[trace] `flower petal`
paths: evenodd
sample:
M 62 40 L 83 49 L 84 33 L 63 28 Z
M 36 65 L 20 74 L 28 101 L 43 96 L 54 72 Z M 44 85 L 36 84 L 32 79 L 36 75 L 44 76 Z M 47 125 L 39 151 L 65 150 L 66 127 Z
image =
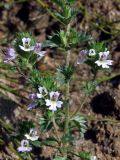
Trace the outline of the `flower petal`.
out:
M 34 109 L 37 105 L 37 103 L 35 102 L 33 102 L 29 104 L 27 110 L 31 110 Z
M 57 108 L 61 108 L 63 103 L 62 101 L 57 101 Z
M 49 108 L 49 110 L 56 111 L 57 110 L 56 105 L 51 105 Z
M 51 100 L 47 99 L 44 101 L 46 102 L 46 106 L 50 106 L 51 104 Z
M 37 98 L 42 98 L 44 96 L 42 94 L 38 93 L 36 94 Z
M 26 42 L 27 42 L 29 46 L 31 39 L 29 38 L 24 38 L 26 37 L 22 38 L 23 46 L 24 46 Z
M 30 48 L 26 48 L 23 46 L 19 45 L 20 49 L 27 52 L 29 51 L 33 51 L 34 50 L 34 46 L 28 47 Z

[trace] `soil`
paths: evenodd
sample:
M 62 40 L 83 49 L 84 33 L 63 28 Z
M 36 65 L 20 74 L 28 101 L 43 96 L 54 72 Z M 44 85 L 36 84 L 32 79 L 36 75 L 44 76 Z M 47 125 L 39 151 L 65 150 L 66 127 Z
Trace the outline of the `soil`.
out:
M 74 20 L 73 25 L 77 30 L 86 32 L 93 36 L 97 40 L 106 40 L 110 49 L 112 58 L 114 61 L 114 65 L 111 70 L 111 74 L 116 74 L 116 76 L 110 80 L 104 82 L 97 86 L 94 92 L 87 100 L 84 106 L 81 110 L 81 114 L 86 115 L 89 117 L 92 117 L 92 120 L 88 119 L 87 128 L 85 135 L 85 137 L 76 142 L 75 145 L 77 151 L 87 151 L 92 153 L 92 155 L 96 155 L 98 160 L 120 160 L 120 88 L 120 18 L 120 0 L 77 0 L 76 5 L 79 9 L 79 13 L 77 14 L 77 18 Z M 45 40 L 47 36 L 51 34 L 53 30 L 54 31 L 59 30 L 60 24 L 54 20 L 51 16 L 34 1 L 33 0 L 29 1 L 10 3 L 10 0 L 3 0 L 0 4 L 0 47 L 1 51 L 0 54 L 2 58 L 2 50 L 6 48 L 6 46 L 10 46 L 15 37 L 15 33 L 21 31 L 29 31 L 33 33 L 38 41 L 41 42 Z M 36 125 L 41 112 L 38 108 L 36 112 L 28 112 L 25 105 L 29 103 L 28 96 L 28 91 L 24 91 L 23 80 L 20 76 L 16 76 L 16 73 L 9 72 L 0 67 L 0 82 L 2 86 L 9 86 L 14 88 L 18 92 L 11 93 L 0 87 L 0 117 L 8 123 L 12 123 L 17 129 L 17 125 L 22 119 L 33 120 Z M 81 89 L 80 84 L 86 80 L 92 80 L 93 75 L 91 71 L 91 68 L 84 64 L 76 67 L 75 80 L 74 82 L 71 82 L 71 111 L 75 110 L 76 107 L 80 105 L 83 98 L 84 98 L 84 94 Z M 48 70 L 55 71 L 57 66 L 62 63 L 64 63 L 63 58 L 59 51 L 50 49 L 49 48 L 48 53 L 43 62 L 39 64 L 39 70 Z M 0 146 L 0 160 L 17 160 L 18 158 L 9 148 L 9 136 L 6 131 L 1 126 L 0 131 L 0 138 L 2 137 L 6 144 Z M 42 151 L 37 152 L 39 153 L 38 160 L 49 160 L 54 150 L 49 147 L 45 147 Z M 79 52 L 83 46 L 78 46 L 73 52 L 71 59 L 71 63 L 74 63 Z M 105 75 L 109 77 L 109 74 L 105 72 L 99 72 L 97 76 L 99 78 Z M 52 10 L 55 6 L 48 0 L 43 1 L 49 5 Z M 40 133 L 41 140 L 49 135 Z M 71 160 L 77 160 L 74 156 Z M 11 82 L 11 80 L 15 80 L 15 82 Z

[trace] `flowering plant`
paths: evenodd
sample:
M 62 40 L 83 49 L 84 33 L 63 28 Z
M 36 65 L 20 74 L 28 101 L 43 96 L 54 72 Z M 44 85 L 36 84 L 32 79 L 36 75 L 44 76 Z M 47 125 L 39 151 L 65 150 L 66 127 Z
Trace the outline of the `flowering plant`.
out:
M 81 158 L 84 153 L 74 153 L 74 146 L 73 144 L 76 139 L 76 135 L 74 133 L 74 129 L 78 128 L 80 135 L 79 137 L 83 137 L 86 129 L 86 118 L 78 114 L 86 101 L 88 96 L 93 92 L 98 83 L 95 78 L 98 71 L 102 69 L 108 69 L 113 64 L 113 60 L 108 60 L 109 53 L 110 53 L 103 42 L 99 42 L 93 41 L 90 36 L 82 32 L 79 32 L 72 28 L 72 23 L 73 19 L 77 13 L 73 7 L 72 8 L 74 0 L 60 0 L 51 0 L 56 4 L 60 10 L 60 13 L 56 12 L 56 10 L 54 14 L 61 24 L 63 24 L 63 29 L 56 33 L 53 33 L 45 42 L 41 43 L 37 42 L 31 34 L 26 32 L 19 33 L 17 34 L 13 48 L 8 48 L 5 53 L 4 62 L 15 66 L 18 72 L 22 75 L 25 80 L 27 85 L 29 84 L 31 88 L 29 96 L 29 104 L 26 109 L 30 111 L 34 110 L 38 107 L 42 110 L 42 114 L 40 117 L 40 126 L 41 132 L 46 132 L 50 131 L 49 137 L 43 142 L 39 141 L 39 135 L 34 128 L 30 128 L 28 132 L 23 135 L 25 139 L 21 141 L 21 146 L 17 147 L 18 152 L 25 152 L 28 156 L 28 152 L 32 152 L 32 147 L 41 147 L 44 145 L 49 145 L 56 148 L 56 152 L 52 155 L 54 160 L 67 160 L 71 156 L 76 156 Z M 93 72 L 94 76 L 92 82 L 86 82 L 84 87 L 85 99 L 83 99 L 81 105 L 76 108 L 74 112 L 71 112 L 70 95 L 70 84 L 73 76 L 78 65 L 82 65 L 80 64 L 85 63 L 90 66 Z M 45 51 L 46 47 L 55 48 L 61 49 L 64 54 L 65 58 L 65 63 L 57 68 L 57 70 L 54 76 L 50 74 L 43 74 L 38 70 L 36 66 L 38 61 L 41 61 L 46 56 L 47 52 Z M 71 55 L 72 54 L 71 50 L 77 46 L 82 43 L 87 44 L 88 48 L 80 51 L 75 63 L 73 64 L 70 63 Z M 92 156 L 86 153 L 85 156 L 90 160 L 96 160 L 96 156 Z M 88 44 L 88 40 L 90 43 Z

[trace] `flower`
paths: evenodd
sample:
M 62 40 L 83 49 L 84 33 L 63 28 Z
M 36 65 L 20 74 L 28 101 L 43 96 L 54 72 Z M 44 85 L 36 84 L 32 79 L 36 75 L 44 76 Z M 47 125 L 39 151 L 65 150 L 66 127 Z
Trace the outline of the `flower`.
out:
M 29 99 L 34 100 L 32 101 L 36 100 L 37 96 L 36 93 L 33 93 L 29 94 Z
M 40 92 L 36 94 L 37 98 L 42 98 L 46 95 L 48 94 L 47 89 L 45 87 L 41 87 L 41 85 L 38 89 L 39 91 Z
M 91 155 L 90 160 L 97 160 L 97 157 L 96 156 L 92 156 Z
M 45 102 L 46 102 L 46 106 L 49 106 L 49 110 L 55 111 L 58 109 L 56 108 L 60 108 L 63 106 L 60 106 L 64 103 L 63 102 L 58 100 L 58 99 L 60 95 L 60 93 L 56 91 L 57 92 L 53 92 L 53 91 L 49 93 L 50 97 L 50 99 L 46 99 Z
M 33 128 L 31 129 L 30 130 L 29 134 L 25 134 L 25 137 L 29 140 L 34 141 L 38 140 L 39 136 L 37 136 L 37 131 Z
M 108 68 L 110 67 L 108 66 L 113 64 L 113 61 L 111 60 L 107 60 L 109 53 L 109 51 L 103 51 L 105 52 L 100 52 L 99 55 L 99 61 L 98 59 L 95 63 L 99 66 L 102 66 L 102 68 Z
M 36 101 L 37 97 L 36 93 L 33 93 L 29 94 L 29 99 L 33 101 L 28 105 L 28 106 L 27 110 L 31 110 L 35 108 L 37 106 L 37 102 Z
M 35 47 L 34 48 L 34 52 L 39 56 L 39 60 L 40 59 L 45 55 L 46 51 L 41 51 L 42 49 L 42 43 L 36 43 Z
M 94 49 L 90 49 L 88 54 L 90 55 L 88 56 L 95 56 L 96 54 L 95 50 Z
M 30 46 L 31 38 L 24 37 L 23 39 L 22 37 L 23 46 L 19 45 L 19 46 L 21 49 L 22 50 L 28 52 L 26 51 L 30 51 L 34 50 L 34 46 Z
M 77 63 L 77 64 L 81 64 L 85 62 L 87 57 L 88 51 L 87 50 L 84 50 L 80 51 L 78 56 Z
M 29 146 L 29 141 L 27 140 L 22 140 L 21 142 L 21 146 L 17 148 L 18 152 L 30 152 L 32 149 L 33 148 Z
M 36 101 L 35 103 L 33 100 L 33 102 L 29 104 L 27 110 L 29 111 L 33 109 L 38 105 Z
M 5 54 L 4 62 L 7 63 L 8 63 L 16 58 L 15 50 L 12 48 L 7 48 Z

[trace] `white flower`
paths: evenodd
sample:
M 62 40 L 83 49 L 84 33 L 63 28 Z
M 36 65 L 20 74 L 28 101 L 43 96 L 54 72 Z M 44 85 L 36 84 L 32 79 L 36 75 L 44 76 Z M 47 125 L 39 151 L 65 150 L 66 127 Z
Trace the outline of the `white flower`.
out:
M 50 92 L 49 96 L 50 94 L 50 99 L 46 99 L 45 102 L 46 102 L 46 106 L 49 106 L 49 110 L 55 111 L 58 109 L 56 108 L 61 108 L 63 103 L 63 102 L 58 100 L 58 99 L 60 95 L 60 93 L 58 92 L 52 92 L 54 91 Z
M 40 60 L 43 56 L 45 56 L 46 51 L 41 51 L 42 49 L 42 43 L 36 43 L 35 48 L 34 46 L 34 51 L 39 57 Z
M 45 87 L 41 87 L 41 85 L 38 89 L 39 91 L 40 92 L 36 94 L 37 98 L 42 98 L 46 95 L 48 94 L 47 89 Z
M 96 54 L 96 53 L 94 49 L 90 49 L 89 52 L 89 56 L 95 56 Z
M 34 141 L 38 140 L 39 136 L 37 136 L 37 131 L 36 130 L 32 128 L 31 130 L 30 128 L 30 133 L 29 134 L 25 134 L 25 137 L 29 140 Z
M 97 157 L 95 156 L 91 156 L 90 160 L 97 160 Z
M 24 37 L 23 39 L 22 37 L 23 46 L 19 45 L 19 46 L 21 49 L 22 50 L 27 52 L 30 51 L 34 50 L 34 46 L 30 46 L 30 43 L 31 39 L 26 37 L 26 38 Z
M 113 61 L 111 60 L 107 60 L 109 53 L 109 51 L 104 51 L 106 52 L 100 52 L 99 55 L 99 61 L 98 59 L 95 63 L 99 66 L 102 66 L 102 68 L 108 68 L 110 67 L 108 66 L 113 64 Z

